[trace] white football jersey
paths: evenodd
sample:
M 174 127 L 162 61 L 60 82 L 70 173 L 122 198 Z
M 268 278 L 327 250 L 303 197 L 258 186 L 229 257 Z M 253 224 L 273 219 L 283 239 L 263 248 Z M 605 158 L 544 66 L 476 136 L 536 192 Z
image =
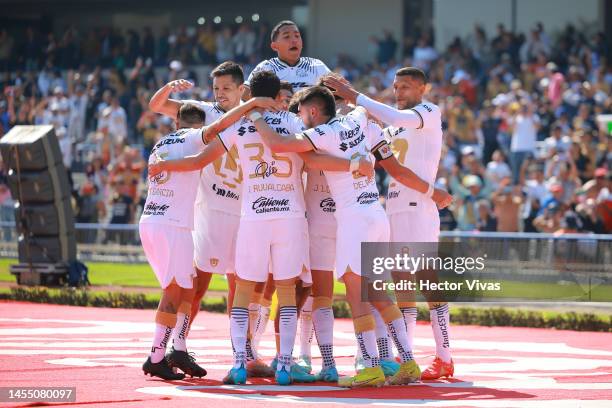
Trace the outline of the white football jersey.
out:
M 420 115 L 423 125 L 417 129 L 398 127 L 400 128 L 390 127 L 386 128 L 384 133 L 389 139 L 393 152 L 400 164 L 411 169 L 417 175 L 426 182 L 435 184 L 441 154 L 442 142 L 442 136 L 441 113 L 439 107 L 429 102 L 423 102 L 411 109 Z M 425 195 L 407 187 L 391 178 L 388 190 L 386 205 L 387 214 L 391 214 L 409 210 L 424 200 L 429 200 Z
M 362 156 L 366 157 L 378 149 L 388 149 L 388 145 L 382 134 L 382 130 L 376 125 L 378 132 L 373 126 L 373 122 L 368 122 L 367 116 L 359 109 L 351 112 L 345 116 L 336 116 L 325 124 L 317 126 L 302 133 L 306 137 L 310 140 L 316 149 L 334 156 L 349 159 Z M 378 190 L 374 178 L 368 179 L 362 176 L 357 177 L 349 172 L 335 172 L 327 171 L 325 176 L 329 184 L 332 196 L 335 202 L 338 213 L 351 209 L 368 209 L 368 207 L 380 206 Z
M 243 173 L 241 217 L 248 220 L 288 218 L 304 218 L 306 212 L 301 174 L 304 165 L 302 160 L 296 153 L 285 153 L 281 154 L 273 153 L 263 140 L 250 120 L 243 118 L 220 134 L 219 138 L 227 151 L 233 144 L 237 147 L 240 165 Z M 295 115 L 289 112 L 266 112 L 263 117 L 267 124 L 280 134 L 290 135 L 302 132 L 304 128 L 302 121 Z
M 315 85 L 320 77 L 330 71 L 328 67 L 321 61 L 315 58 L 301 57 L 296 65 L 292 66 L 289 65 L 278 58 L 273 58 L 260 62 L 253 70 L 245 83 L 248 87 L 254 74 L 261 71 L 269 71 L 273 72 L 282 80 L 291 83 L 294 91 L 310 86 Z
M 202 169 L 196 202 L 196 205 L 200 208 L 210 209 L 236 215 L 240 215 L 240 198 L 242 178 L 242 172 L 238 162 L 238 155 L 236 146 L 231 146 L 228 153 L 218 158 L 212 163 Z M 203 109 L 206 115 L 205 125 L 209 125 L 224 114 L 226 112 L 216 103 L 191 100 L 183 100 L 182 103 L 192 103 Z M 203 211 L 198 211 L 196 217 Z M 195 224 L 198 225 L 197 219 Z
M 188 172 L 163 172 L 149 179 L 148 194 L 140 220 L 141 223 L 155 223 L 193 229 L 194 217 L 194 202 L 196 197 L 199 175 L 199 171 L 190 171 Z M 149 157 L 149 162 L 154 162 L 161 159 L 166 160 L 179 159 L 186 156 L 195 155 L 204 149 L 205 145 L 202 139 L 202 129 L 185 129 L 180 129 L 161 138 L 154 146 Z

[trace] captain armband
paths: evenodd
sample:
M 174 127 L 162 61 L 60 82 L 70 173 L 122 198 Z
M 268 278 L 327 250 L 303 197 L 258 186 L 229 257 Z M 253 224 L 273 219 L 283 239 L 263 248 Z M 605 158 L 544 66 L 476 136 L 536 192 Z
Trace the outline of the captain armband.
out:
M 379 161 L 384 160 L 392 156 L 394 154 L 393 153 L 390 146 L 386 141 L 382 141 L 373 149 L 372 150 L 372 154 L 374 155 L 375 159 Z

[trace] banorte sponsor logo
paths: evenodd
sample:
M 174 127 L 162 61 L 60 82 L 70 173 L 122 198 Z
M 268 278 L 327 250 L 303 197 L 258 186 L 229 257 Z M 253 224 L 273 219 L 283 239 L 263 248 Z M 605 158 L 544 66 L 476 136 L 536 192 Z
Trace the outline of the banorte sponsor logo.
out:
M 379 194 L 374 192 L 363 192 L 358 196 L 357 201 L 360 204 L 364 205 L 371 204 L 379 199 Z
M 321 200 L 320 204 L 320 208 L 321 208 L 323 212 L 328 212 L 332 213 L 336 211 L 336 204 L 334 200 L 330 197 L 328 197 Z
M 275 199 L 263 196 L 258 198 L 254 201 L 252 205 L 252 209 L 257 213 L 280 212 L 286 212 L 290 210 L 289 203 L 289 199 Z

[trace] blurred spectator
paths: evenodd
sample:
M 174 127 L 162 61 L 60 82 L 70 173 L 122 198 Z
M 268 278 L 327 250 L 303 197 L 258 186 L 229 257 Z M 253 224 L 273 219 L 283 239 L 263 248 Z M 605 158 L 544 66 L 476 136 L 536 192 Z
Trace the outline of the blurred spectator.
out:
M 132 223 L 134 220 L 134 208 L 135 204 L 134 200 L 130 194 L 130 186 L 122 179 L 117 179 L 114 184 L 115 191 L 112 197 L 110 205 L 111 205 L 110 214 L 111 212 L 110 224 L 122 225 Z M 130 236 L 129 231 L 117 230 L 109 230 L 105 242 L 112 242 L 124 245 L 128 244 Z
M 477 128 L 481 131 L 483 143 L 482 162 L 487 164 L 491 161 L 493 153 L 499 148 L 498 135 L 502 121 L 500 117 L 495 114 L 495 109 L 490 101 L 485 101 L 477 122 Z
M 523 104 L 515 116 L 510 117 L 508 121 L 512 135 L 511 142 L 511 147 L 510 160 L 513 173 L 513 184 L 518 183 L 520 169 L 524 160 L 535 153 L 537 136 L 536 135 L 539 124 L 539 117 L 534 113 L 532 104 Z
M 78 223 L 91 223 L 98 224 L 106 215 L 106 210 L 104 202 L 99 193 L 98 188 L 92 181 L 86 181 L 81 187 L 76 200 L 76 208 L 75 221 Z M 97 228 L 82 230 L 77 230 L 77 239 L 79 243 L 95 243 L 97 239 Z
M 428 41 L 427 36 L 422 36 L 418 41 L 416 46 L 414 47 L 413 56 L 413 65 L 424 70 L 428 70 L 431 63 L 433 61 L 438 57 L 438 53 Z
M 506 162 L 503 154 L 500 150 L 496 150 L 493 154 L 493 160 L 487 164 L 486 173 L 487 178 L 491 181 L 492 188 L 496 189 L 500 184 L 503 179 L 510 178 L 512 175 L 510 168 Z
M 476 224 L 476 228 L 478 231 L 489 232 L 497 232 L 497 220 L 492 214 L 490 202 L 486 200 L 481 200 L 477 202 L 478 214 L 478 220 Z
M 553 233 L 558 230 L 561 226 L 561 218 L 563 214 L 558 204 L 554 202 L 550 202 L 546 207 L 544 207 L 540 215 L 537 216 L 533 222 L 534 226 L 538 232 Z
M 521 206 L 523 203 L 523 198 L 520 186 L 510 186 L 510 177 L 503 179 L 497 190 L 493 192 L 491 196 L 495 209 L 495 215 L 497 219 L 497 231 L 502 232 L 519 232 L 519 214 Z
M 451 183 L 451 187 L 456 197 L 455 213 L 458 227 L 461 230 L 472 230 L 476 229 L 478 220 L 478 208 L 477 203 L 479 200 L 486 199 L 488 195 L 488 189 L 484 189 L 480 178 L 474 175 L 467 175 L 464 179 L 462 184 L 458 182 L 457 177 L 453 176 Z

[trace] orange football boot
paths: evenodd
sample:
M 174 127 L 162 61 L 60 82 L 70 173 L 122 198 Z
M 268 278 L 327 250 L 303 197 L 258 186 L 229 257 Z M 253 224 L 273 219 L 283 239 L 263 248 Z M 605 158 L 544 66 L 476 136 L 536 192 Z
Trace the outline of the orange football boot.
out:
M 454 373 L 454 364 L 452 360 L 448 363 L 443 362 L 439 357 L 435 357 L 435 358 L 431 365 L 424 370 L 421 375 L 421 380 L 433 380 L 438 379 L 444 377 L 453 377 Z

